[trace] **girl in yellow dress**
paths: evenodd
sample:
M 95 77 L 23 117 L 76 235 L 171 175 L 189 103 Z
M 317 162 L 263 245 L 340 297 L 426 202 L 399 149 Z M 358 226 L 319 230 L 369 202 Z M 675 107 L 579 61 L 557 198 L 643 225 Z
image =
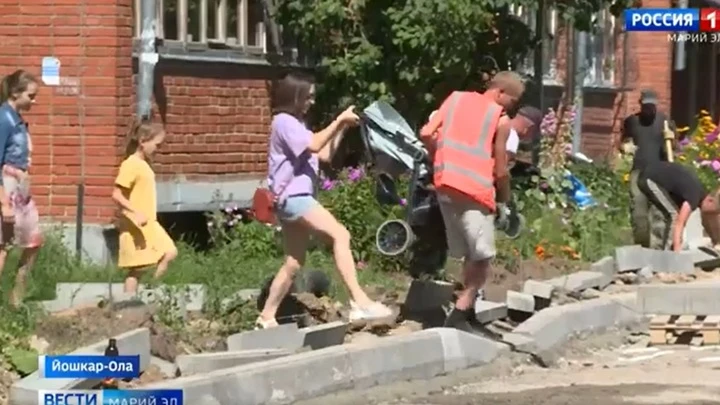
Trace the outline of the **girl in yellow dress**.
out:
M 118 226 L 119 234 L 118 266 L 128 271 L 123 290 L 128 293 L 137 293 L 139 275 L 144 268 L 157 265 L 154 278 L 158 279 L 166 272 L 168 265 L 178 254 L 173 241 L 157 220 L 157 203 L 155 175 L 150 164 L 153 154 L 162 143 L 165 136 L 165 131 L 162 126 L 145 121 L 134 122 L 128 136 L 125 158 L 119 169 L 112 197 L 122 211 Z

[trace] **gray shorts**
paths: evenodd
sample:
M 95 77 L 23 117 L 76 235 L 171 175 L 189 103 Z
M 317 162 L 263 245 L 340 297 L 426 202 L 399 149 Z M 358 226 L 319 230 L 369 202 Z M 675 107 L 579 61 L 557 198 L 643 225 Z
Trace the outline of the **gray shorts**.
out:
M 445 225 L 449 252 L 450 256 L 458 259 L 463 258 L 473 261 L 488 260 L 494 258 L 496 254 L 495 237 L 495 215 L 489 209 L 478 203 L 471 201 L 462 201 L 454 200 L 447 196 L 439 194 L 438 199 Z

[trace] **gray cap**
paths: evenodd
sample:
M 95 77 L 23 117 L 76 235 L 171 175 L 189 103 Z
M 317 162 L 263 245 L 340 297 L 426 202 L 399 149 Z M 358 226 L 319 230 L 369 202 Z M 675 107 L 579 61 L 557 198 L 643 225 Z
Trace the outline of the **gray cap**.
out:
M 647 90 L 642 90 L 640 100 L 640 104 L 656 105 L 658 102 L 658 98 L 656 92 L 652 90 L 646 89 Z

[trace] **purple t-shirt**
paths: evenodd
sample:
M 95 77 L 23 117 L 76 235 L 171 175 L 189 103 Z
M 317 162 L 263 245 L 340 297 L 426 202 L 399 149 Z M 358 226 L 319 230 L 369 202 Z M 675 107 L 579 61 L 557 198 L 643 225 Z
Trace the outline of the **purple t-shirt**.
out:
M 316 181 L 319 166 L 317 156 L 308 150 L 313 134 L 303 123 L 290 114 L 281 113 L 274 116 L 271 125 L 271 132 L 269 142 L 268 165 L 268 184 L 270 189 L 281 201 L 290 196 L 301 194 L 314 194 L 314 185 Z

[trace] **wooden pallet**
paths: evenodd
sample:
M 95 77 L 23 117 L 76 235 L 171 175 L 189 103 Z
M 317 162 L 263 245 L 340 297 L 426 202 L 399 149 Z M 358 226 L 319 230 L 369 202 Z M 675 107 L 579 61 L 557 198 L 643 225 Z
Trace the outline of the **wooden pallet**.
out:
M 720 315 L 699 316 L 693 315 L 664 315 L 662 316 L 655 316 L 650 323 L 650 345 L 685 344 L 720 345 Z

